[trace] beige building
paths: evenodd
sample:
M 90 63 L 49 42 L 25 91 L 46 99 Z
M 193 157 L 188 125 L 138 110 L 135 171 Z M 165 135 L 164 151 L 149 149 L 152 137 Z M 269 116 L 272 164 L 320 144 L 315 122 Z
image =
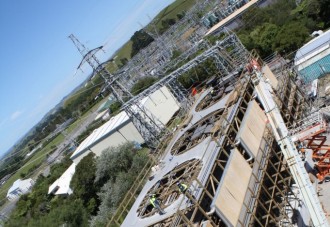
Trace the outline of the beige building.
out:
M 124 110 L 117 115 L 113 117 L 103 125 L 97 129 L 80 144 L 70 158 L 77 164 L 84 157 L 91 152 L 94 152 L 97 156 L 101 155 L 102 151 L 108 147 L 117 146 L 128 141 L 140 143 L 144 143 L 144 140 Z M 147 114 L 154 117 L 157 116 L 157 118 L 162 124 L 166 125 L 172 117 L 180 108 L 179 104 L 167 87 L 164 86 L 147 97 L 146 97 L 140 101 L 140 106 L 145 109 Z M 146 121 L 149 118 L 145 117 Z

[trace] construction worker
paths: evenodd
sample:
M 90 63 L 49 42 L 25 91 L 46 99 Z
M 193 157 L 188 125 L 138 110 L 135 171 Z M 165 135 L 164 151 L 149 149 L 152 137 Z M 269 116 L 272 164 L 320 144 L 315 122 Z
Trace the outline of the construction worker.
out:
M 157 198 L 155 194 L 152 194 L 149 196 L 150 200 L 149 200 L 151 205 L 156 209 L 157 209 L 160 215 L 165 214 L 164 210 L 163 209 L 162 210 L 160 206 L 160 202 Z
M 188 188 L 189 187 L 185 184 L 178 182 L 177 185 L 179 188 L 180 192 L 184 194 L 187 190 Z
M 194 195 L 193 196 L 189 190 L 188 186 L 186 184 L 179 182 L 178 181 L 177 185 L 181 193 L 185 194 L 189 193 L 189 194 L 194 200 L 196 199 Z M 191 205 L 193 202 L 193 200 L 189 198 L 191 197 L 187 196 L 190 201 Z

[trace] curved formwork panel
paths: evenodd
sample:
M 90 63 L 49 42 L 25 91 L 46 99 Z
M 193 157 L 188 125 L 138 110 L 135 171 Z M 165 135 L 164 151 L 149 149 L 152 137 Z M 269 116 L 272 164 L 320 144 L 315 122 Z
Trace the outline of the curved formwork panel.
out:
M 205 139 L 213 134 L 218 134 L 217 129 L 218 131 L 218 125 L 220 124 L 220 120 L 222 115 L 224 111 L 224 109 L 219 109 L 207 115 L 203 118 L 194 124 L 193 126 L 186 130 L 174 144 L 171 150 L 171 154 L 174 155 L 180 155 L 186 152 L 194 147 L 200 143 Z
M 157 212 L 152 206 L 149 201 L 149 195 L 156 194 L 160 202 L 161 200 L 162 208 L 164 209 L 172 204 L 179 198 L 180 194 L 179 189 L 177 185 L 178 182 L 190 182 L 194 176 L 198 175 L 202 167 L 202 162 L 198 159 L 190 159 L 178 165 L 173 169 L 166 174 L 152 186 L 145 196 L 137 209 L 138 217 L 142 218 L 149 217 L 153 215 Z
M 234 90 L 234 86 L 230 84 L 228 83 L 230 82 L 225 83 L 221 83 L 221 82 L 217 80 L 217 82 L 213 85 L 210 88 L 207 93 L 198 103 L 195 108 L 195 111 L 198 112 L 202 111 L 216 104 L 217 103 L 233 90 Z

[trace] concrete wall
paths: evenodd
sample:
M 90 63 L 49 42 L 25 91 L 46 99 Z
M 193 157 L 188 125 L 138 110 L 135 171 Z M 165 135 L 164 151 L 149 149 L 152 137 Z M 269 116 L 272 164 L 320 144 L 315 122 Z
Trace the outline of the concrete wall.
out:
M 146 109 L 152 113 L 155 117 L 165 125 L 166 124 L 167 124 L 174 114 L 178 111 L 180 107 L 176 99 L 175 98 L 166 86 L 164 86 L 149 96 L 149 99 L 146 101 L 144 105 Z

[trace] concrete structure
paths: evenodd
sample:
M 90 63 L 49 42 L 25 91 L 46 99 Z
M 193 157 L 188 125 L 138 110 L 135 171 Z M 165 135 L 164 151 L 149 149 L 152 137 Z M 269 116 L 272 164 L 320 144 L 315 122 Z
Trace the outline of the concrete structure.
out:
M 104 149 L 113 146 L 117 146 L 125 142 L 130 141 L 137 142 L 141 144 L 145 142 L 125 111 L 123 111 L 113 117 L 107 122 L 99 128 L 95 130 L 80 144 L 72 155 L 71 158 L 77 165 L 81 159 L 91 152 L 94 152 L 98 157 Z M 163 125 L 167 124 L 172 117 L 180 108 L 179 104 L 168 89 L 164 86 L 147 97 L 140 101 L 140 107 L 138 108 L 134 107 L 135 111 L 139 111 L 140 108 L 144 108 L 149 117 L 157 116 L 157 118 Z M 150 119 L 145 116 L 144 116 L 148 121 Z
M 258 3 L 259 0 L 251 0 L 235 11 L 230 14 L 230 15 L 223 19 L 218 23 L 213 26 L 206 34 L 206 36 L 212 34 L 216 33 L 224 27 L 226 26 L 232 28 L 238 27 L 238 25 L 228 26 L 231 23 L 238 17 L 248 9 Z
M 111 222 L 127 226 L 254 226 L 289 226 L 294 225 L 295 220 L 299 218 L 299 223 L 308 225 L 310 216 L 296 182 L 290 170 L 292 163 L 288 164 L 281 149 L 278 145 L 274 132 L 269 125 L 265 112 L 265 108 L 256 95 L 256 86 L 253 82 L 251 73 L 244 72 L 238 81 L 233 78 L 227 85 L 220 77 L 217 86 L 207 90 L 199 97 L 189 114 L 188 120 L 181 129 L 176 132 L 168 146 L 157 170 L 153 172 L 153 179 L 147 181 L 140 194 L 136 199 L 130 211 L 119 209 L 121 212 L 128 213 L 124 222 Z M 277 92 L 274 98 L 283 117 L 282 123 L 289 126 L 302 117 L 307 108 L 302 94 L 290 78 L 290 71 L 280 71 L 280 79 L 270 71 L 269 67 L 264 66 L 263 75 Z M 157 194 L 166 213 L 160 216 L 149 202 L 148 194 Z M 176 184 L 181 181 L 189 185 L 190 193 L 184 195 L 179 192 Z M 224 89 L 232 86 L 231 90 Z
M 48 194 L 61 195 L 68 195 L 72 194 L 72 191 L 70 187 L 70 183 L 75 171 L 76 164 L 74 163 L 61 175 L 62 176 L 58 179 L 49 187 Z
M 294 61 L 295 61 L 295 66 L 297 70 L 299 75 L 304 81 L 308 83 L 316 79 L 325 74 L 330 73 L 330 30 L 325 32 L 307 43 L 297 51 Z
M 34 183 L 34 182 L 30 177 L 29 179 L 23 180 L 19 179 L 15 181 L 8 191 L 7 194 L 7 199 L 9 200 L 13 200 L 17 199 L 22 195 L 28 193 L 32 187 Z
M 145 98 L 141 101 L 141 105 L 147 110 L 147 114 L 148 112 L 157 117 L 157 118 L 162 124 L 166 125 L 170 120 L 175 113 L 180 109 L 180 105 L 177 101 L 176 99 L 166 86 L 164 86 L 157 90 L 149 96 Z

